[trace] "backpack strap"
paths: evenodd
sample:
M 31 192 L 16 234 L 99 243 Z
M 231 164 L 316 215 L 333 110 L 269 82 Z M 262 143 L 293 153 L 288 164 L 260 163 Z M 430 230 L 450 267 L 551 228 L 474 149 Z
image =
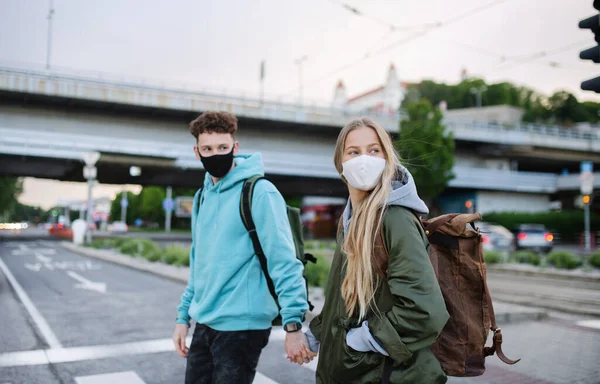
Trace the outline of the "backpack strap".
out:
M 256 175 L 246 180 L 243 185 L 240 201 L 240 216 L 251 238 L 255 253 L 259 260 L 261 267 L 266 278 L 268 288 L 278 307 L 279 312 L 281 310 L 275 290 L 274 284 L 268 272 L 267 261 L 258 236 L 255 225 L 252 218 L 252 198 L 255 185 L 260 180 L 265 178 L 259 175 Z
M 194 214 L 192 216 L 192 224 L 191 222 L 192 234 L 193 234 L 194 231 L 196 227 L 196 222 L 194 218 L 195 216 L 197 220 L 197 218 L 202 200 L 203 192 L 203 188 L 200 188 L 196 193 L 194 197 L 192 209 Z M 192 239 L 192 240 L 196 237 L 192 235 Z
M 490 356 L 496 353 L 500 360 L 509 365 L 513 365 L 519 362 L 522 359 L 512 360 L 507 358 L 503 352 L 501 347 L 502 341 L 502 336 L 501 329 L 497 326 L 495 318 L 495 313 L 493 307 L 492 301 L 487 284 L 487 279 L 485 269 L 484 271 L 484 280 L 483 278 L 486 299 L 488 306 L 491 323 L 491 329 L 493 333 L 493 341 L 491 347 L 484 347 L 484 356 Z

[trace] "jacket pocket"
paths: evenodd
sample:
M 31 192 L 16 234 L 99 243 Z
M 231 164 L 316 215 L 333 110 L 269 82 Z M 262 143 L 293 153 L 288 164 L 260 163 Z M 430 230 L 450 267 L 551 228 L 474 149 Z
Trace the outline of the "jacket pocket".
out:
M 330 371 L 333 378 L 337 381 L 343 383 L 364 383 L 379 382 L 381 373 L 381 367 L 384 361 L 384 356 L 375 352 L 360 352 L 355 350 L 348 346 L 346 342 L 347 330 L 340 327 L 334 339 L 333 348 L 330 361 L 331 367 Z

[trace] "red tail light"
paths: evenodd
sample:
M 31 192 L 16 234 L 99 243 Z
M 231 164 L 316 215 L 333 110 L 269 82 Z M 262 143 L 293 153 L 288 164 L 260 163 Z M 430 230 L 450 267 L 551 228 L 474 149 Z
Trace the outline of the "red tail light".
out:
M 525 233 L 519 233 L 517 237 L 519 241 L 520 239 L 521 241 L 526 239 L 527 238 L 527 234 Z
M 59 228 L 63 228 L 63 224 L 58 224 L 57 228 L 58 227 Z
M 552 242 L 554 238 L 553 234 L 549 233 L 546 233 L 545 236 L 545 240 L 549 242 Z

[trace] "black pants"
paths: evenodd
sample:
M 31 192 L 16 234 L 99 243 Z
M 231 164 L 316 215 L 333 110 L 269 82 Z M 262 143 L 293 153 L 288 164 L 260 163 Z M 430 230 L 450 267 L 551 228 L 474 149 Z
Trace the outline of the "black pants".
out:
M 192 341 L 188 351 L 185 384 L 251 384 L 254 379 L 258 362 L 262 349 L 267 345 L 271 330 L 231 331 L 217 331 L 205 325 L 197 324 L 194 332 Z

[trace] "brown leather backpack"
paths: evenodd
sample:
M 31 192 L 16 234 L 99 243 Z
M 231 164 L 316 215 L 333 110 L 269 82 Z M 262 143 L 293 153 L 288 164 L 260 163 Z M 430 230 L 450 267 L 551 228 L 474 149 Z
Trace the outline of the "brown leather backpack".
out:
M 486 268 L 483 256 L 482 237 L 474 223 L 482 218 L 479 213 L 472 214 L 449 214 L 426 220 L 420 220 L 430 243 L 429 256 L 437 277 L 450 317 L 438 340 L 431 346 L 431 350 L 439 360 L 444 371 L 450 376 L 479 376 L 485 372 L 485 358 L 496 353 L 505 364 L 516 364 L 520 359 L 515 361 L 508 359 L 501 350 L 502 338 L 501 329 L 497 326 L 492 302 L 486 281 Z M 493 342 L 491 347 L 485 347 L 489 330 L 493 331 Z

